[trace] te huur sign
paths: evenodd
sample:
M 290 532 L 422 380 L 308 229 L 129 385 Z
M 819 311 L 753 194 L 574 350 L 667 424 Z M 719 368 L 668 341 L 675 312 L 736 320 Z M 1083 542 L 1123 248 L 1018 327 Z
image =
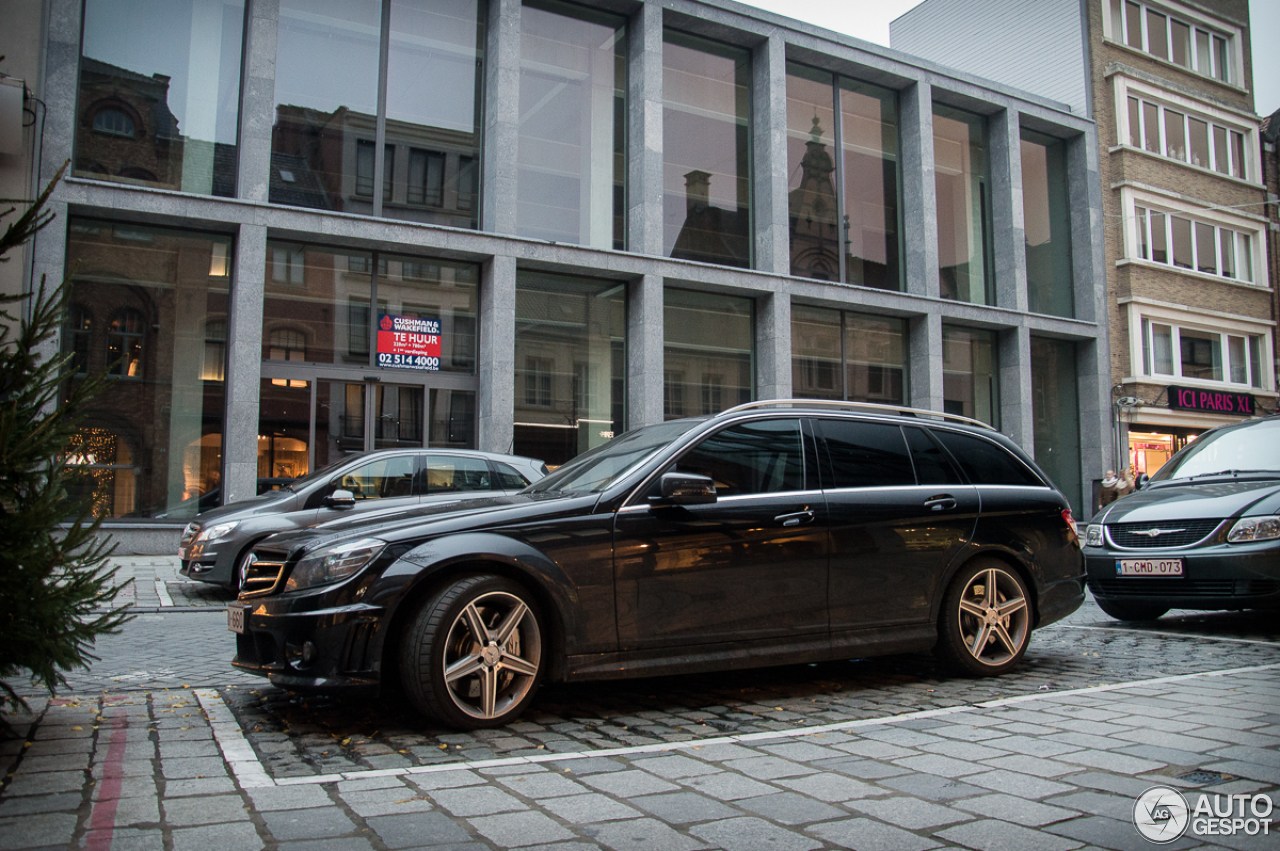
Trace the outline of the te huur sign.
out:
M 1170 408 L 1182 410 L 1242 416 L 1253 416 L 1255 411 L 1254 397 L 1250 394 L 1236 393 L 1170 386 L 1168 390 Z

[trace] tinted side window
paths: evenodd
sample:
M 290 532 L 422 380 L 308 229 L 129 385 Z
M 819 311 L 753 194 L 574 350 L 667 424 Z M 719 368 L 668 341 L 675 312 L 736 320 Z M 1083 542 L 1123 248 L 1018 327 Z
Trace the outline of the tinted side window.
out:
M 915 478 L 901 428 L 893 425 L 833 419 L 818 420 L 819 429 L 825 443 L 833 476 L 831 488 L 915 485 Z
M 1043 486 L 1042 482 L 1019 460 L 1002 447 L 978 437 L 939 430 L 934 433 L 961 466 L 973 485 L 998 485 Z
M 957 485 L 963 483 L 958 472 L 944 451 L 924 429 L 907 426 L 904 430 L 909 445 L 917 479 L 920 485 Z
M 495 461 L 494 466 L 497 471 L 497 487 L 501 489 L 514 490 L 524 489 L 530 482 L 516 469 L 504 463 Z
M 488 465 L 484 459 L 452 456 L 427 456 L 426 464 L 427 494 L 489 490 L 492 486 L 492 476 Z
M 674 467 L 674 471 L 709 476 L 715 483 L 718 496 L 728 496 L 801 490 L 804 486 L 804 463 L 800 425 L 798 419 L 781 419 L 745 423 L 727 428 L 712 435 L 684 454 Z
M 350 491 L 356 500 L 403 497 L 411 495 L 415 460 L 413 456 L 406 455 L 379 459 L 363 465 L 341 475 L 331 483 L 336 487 Z

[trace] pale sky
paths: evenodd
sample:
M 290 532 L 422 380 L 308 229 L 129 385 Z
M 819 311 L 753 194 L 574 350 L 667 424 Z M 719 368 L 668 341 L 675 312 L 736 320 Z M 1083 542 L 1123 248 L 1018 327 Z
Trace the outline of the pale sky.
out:
M 918 4 L 919 0 L 738 0 L 741 2 L 885 46 L 889 46 L 889 23 Z M 1255 110 L 1261 117 L 1280 109 L 1280 0 L 1251 0 L 1250 19 L 1253 42 L 1258 48 L 1253 51 Z

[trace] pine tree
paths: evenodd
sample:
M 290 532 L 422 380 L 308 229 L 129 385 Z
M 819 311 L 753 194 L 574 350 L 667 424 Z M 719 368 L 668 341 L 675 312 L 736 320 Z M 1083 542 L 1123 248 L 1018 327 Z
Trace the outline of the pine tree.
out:
M 0 296 L 0 709 L 28 706 L 8 680 L 25 675 L 51 692 L 66 684 L 66 672 L 88 666 L 96 636 L 115 632 L 133 616 L 124 609 L 105 610 L 122 586 L 115 583 L 115 570 L 105 563 L 114 548 L 97 536 L 101 518 L 90 518 L 91 499 L 72 500 L 66 487 L 68 450 L 87 401 L 102 390 L 106 380 L 100 375 L 73 383 L 68 381 L 73 368 L 70 355 L 51 356 L 47 353 L 65 316 L 70 289 L 67 280 L 50 292 L 43 277 L 35 294 Z M 41 195 L 0 236 L 0 260 L 52 221 L 54 215 L 45 209 L 50 194 L 66 168 L 65 164 Z M 30 301 L 28 317 L 21 319 L 6 308 Z M 0 715 L 0 734 L 12 729 Z M 9 217 L 17 208 L 0 211 L 0 221 Z M 70 388 L 59 403 L 63 387 Z M 77 518 L 64 528 L 68 516 Z

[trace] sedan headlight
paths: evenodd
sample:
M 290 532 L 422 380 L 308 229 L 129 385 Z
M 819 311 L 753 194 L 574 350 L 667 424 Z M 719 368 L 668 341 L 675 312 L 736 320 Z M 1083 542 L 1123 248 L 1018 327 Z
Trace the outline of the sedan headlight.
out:
M 192 543 L 207 542 L 217 540 L 226 536 L 238 526 L 238 521 L 231 521 L 206 527 L 200 531 Z
M 1096 547 L 1103 545 L 1103 536 L 1104 526 L 1100 524 L 1090 524 L 1087 528 L 1086 533 L 1085 546 Z
M 373 538 L 364 538 L 318 549 L 302 558 L 294 568 L 286 584 L 286 590 L 293 590 L 335 582 L 351 576 L 375 559 L 386 546 L 386 542 Z
M 1235 523 L 1228 535 L 1228 541 L 1234 543 L 1238 542 L 1257 541 L 1280 539 L 1280 516 L 1273 516 L 1269 517 L 1243 518 Z

